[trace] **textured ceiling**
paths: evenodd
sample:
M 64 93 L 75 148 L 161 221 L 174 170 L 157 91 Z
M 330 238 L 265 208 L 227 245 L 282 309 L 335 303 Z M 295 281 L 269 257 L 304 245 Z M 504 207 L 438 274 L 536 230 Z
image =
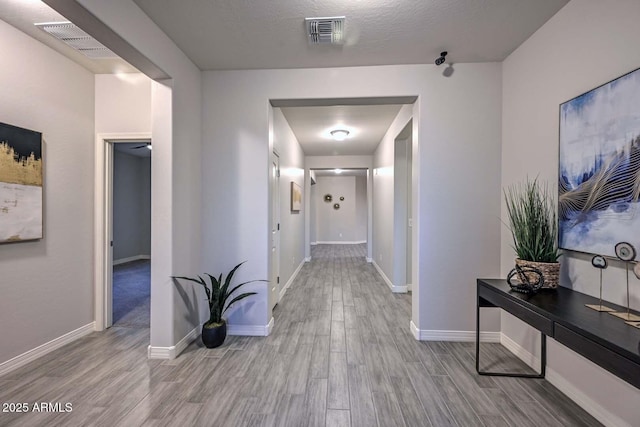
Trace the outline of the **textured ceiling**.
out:
M 306 155 L 315 156 L 346 155 L 369 155 L 373 153 L 400 109 L 402 105 L 360 105 L 356 106 L 289 107 L 280 108 Z M 349 130 L 350 134 L 344 141 L 334 141 L 329 132 L 335 129 L 344 129 Z
M 201 69 L 249 69 L 327 67 L 432 63 L 442 50 L 447 50 L 452 63 L 501 61 L 566 4 L 568 0 L 393 0 L 292 0 L 270 1 L 228 0 L 134 0 Z M 304 17 L 325 17 L 346 15 L 346 42 L 344 46 L 310 46 L 307 42 L 304 25 Z
M 68 21 L 67 19 L 41 1 L 31 0 L 0 0 L 0 19 L 71 59 L 95 74 L 123 73 L 138 72 L 135 68 L 120 58 L 98 59 L 91 59 L 48 34 L 34 26 L 35 23 Z

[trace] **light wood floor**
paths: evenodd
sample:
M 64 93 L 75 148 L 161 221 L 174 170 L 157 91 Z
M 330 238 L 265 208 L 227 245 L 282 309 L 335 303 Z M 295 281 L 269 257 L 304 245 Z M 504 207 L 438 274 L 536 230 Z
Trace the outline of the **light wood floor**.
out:
M 325 246 L 314 247 L 312 263 L 307 263 L 275 311 L 275 327 L 270 337 L 229 337 L 223 347 L 209 351 L 196 341 L 175 361 L 147 360 L 148 329 L 116 328 L 92 334 L 0 378 L 0 402 L 56 402 L 73 404 L 72 413 L 0 414 L 1 426 L 139 426 L 437 426 L 594 426 L 600 424 L 546 381 L 478 376 L 474 373 L 473 343 L 416 342 L 409 333 L 410 296 L 392 294 L 370 264 L 364 261 L 364 246 Z M 524 369 L 522 364 L 498 344 L 483 344 L 482 359 L 503 369 Z

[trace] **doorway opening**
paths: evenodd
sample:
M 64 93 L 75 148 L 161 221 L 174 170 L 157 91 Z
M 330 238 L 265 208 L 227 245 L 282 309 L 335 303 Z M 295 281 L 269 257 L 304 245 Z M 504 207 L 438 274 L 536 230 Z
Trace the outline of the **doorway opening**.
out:
M 369 168 L 315 168 L 310 170 L 310 246 L 326 244 L 352 244 L 359 248 L 362 256 L 367 258 L 367 246 L 370 242 L 369 235 L 369 202 L 368 191 Z
M 96 159 L 95 260 L 95 330 L 100 331 L 112 326 L 115 320 L 127 320 L 123 314 L 128 310 L 126 306 L 114 314 L 114 191 L 118 191 L 115 198 L 120 199 L 118 217 L 120 212 L 126 213 L 131 207 L 126 203 L 141 197 L 137 192 L 127 190 L 121 191 L 115 190 L 115 185 L 121 188 L 123 184 L 130 185 L 133 178 L 146 177 L 148 172 L 148 182 L 139 186 L 151 188 L 150 165 L 150 157 L 151 133 L 146 133 L 97 134 Z M 144 218 L 139 216 L 134 219 L 124 215 L 128 222 L 117 221 L 119 229 L 116 236 L 121 236 L 119 243 L 130 238 L 131 229 L 146 228 L 142 223 L 151 220 L 151 213 L 150 209 L 140 209 L 144 214 Z M 141 245 L 134 252 L 148 252 L 127 256 L 125 251 L 119 251 L 133 245 L 126 244 L 116 252 L 115 266 L 124 265 L 131 261 L 145 261 L 150 263 L 151 252 Z M 138 313 L 131 313 L 131 321 L 136 314 L 145 313 L 145 327 L 149 327 L 149 311 L 144 307 L 138 309 Z M 148 156 L 148 160 L 140 161 L 127 157 L 134 152 L 140 156 Z M 125 173 L 117 173 L 114 181 L 114 173 L 117 159 L 124 159 L 117 167 Z M 130 304 L 136 307 L 142 304 L 132 304 L 133 298 L 120 298 L 121 293 L 117 293 L 119 299 L 130 300 Z M 138 166 L 149 161 L 148 169 L 139 170 Z M 143 301 L 142 305 L 150 304 L 150 299 L 136 298 Z M 136 296 L 144 295 L 146 291 L 139 291 Z M 147 203 L 135 202 L 136 206 Z M 120 229 L 124 224 L 124 234 Z M 150 191 L 148 198 L 150 204 Z
M 112 251 L 111 310 L 107 309 L 107 326 L 128 327 L 137 329 L 150 327 L 150 275 L 151 239 L 151 140 L 144 140 L 136 142 L 128 142 L 112 141 L 113 151 L 113 160 L 111 169 L 111 247 Z

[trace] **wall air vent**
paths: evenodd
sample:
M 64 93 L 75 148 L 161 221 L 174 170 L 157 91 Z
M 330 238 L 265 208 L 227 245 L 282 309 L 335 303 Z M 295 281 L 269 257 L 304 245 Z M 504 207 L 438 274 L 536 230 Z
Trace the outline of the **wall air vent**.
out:
M 345 19 L 344 15 L 339 17 L 313 18 L 305 18 L 305 22 L 307 30 L 308 38 L 310 44 L 344 44 L 344 33 Z
M 116 54 L 89 35 L 81 29 L 72 23 L 66 22 L 37 23 L 34 25 L 57 39 L 63 42 L 75 50 L 80 52 L 89 58 L 96 59 L 117 58 Z

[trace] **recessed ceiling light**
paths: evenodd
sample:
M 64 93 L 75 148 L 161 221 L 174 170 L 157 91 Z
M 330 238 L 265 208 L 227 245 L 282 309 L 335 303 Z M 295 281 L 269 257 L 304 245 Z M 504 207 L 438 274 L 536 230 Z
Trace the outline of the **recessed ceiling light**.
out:
M 346 139 L 346 138 L 349 134 L 348 130 L 341 129 L 337 129 L 330 132 L 330 133 L 334 140 L 338 141 L 342 141 Z

